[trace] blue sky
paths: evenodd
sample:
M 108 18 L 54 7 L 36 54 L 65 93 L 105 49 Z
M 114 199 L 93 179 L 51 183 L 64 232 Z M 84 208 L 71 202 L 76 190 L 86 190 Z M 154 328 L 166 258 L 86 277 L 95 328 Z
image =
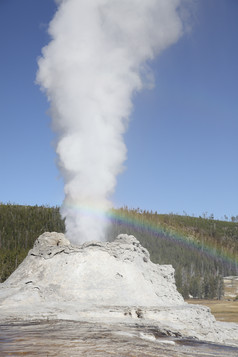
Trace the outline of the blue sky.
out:
M 238 2 L 234 0 L 196 0 L 192 20 L 192 30 L 166 51 L 151 64 L 155 77 L 155 88 L 138 94 L 134 100 L 134 108 L 128 130 L 125 136 L 128 154 L 124 173 L 119 176 L 116 191 L 113 198 L 116 207 L 126 205 L 130 207 L 152 210 L 162 213 L 173 213 L 201 215 L 206 212 L 220 218 L 224 215 L 238 215 L 237 201 L 238 191 L 237 139 L 238 125 L 238 21 Z M 42 47 L 48 43 L 47 26 L 55 11 L 55 3 L 50 0 L 0 0 L 0 42 L 1 46 L 0 67 L 0 158 L 1 168 L 0 201 L 20 204 L 39 205 L 61 205 L 63 198 L 63 183 L 57 168 L 54 147 L 54 136 L 50 127 L 50 119 L 47 114 L 48 104 L 44 95 L 34 83 L 37 69 L 37 57 L 40 56 Z

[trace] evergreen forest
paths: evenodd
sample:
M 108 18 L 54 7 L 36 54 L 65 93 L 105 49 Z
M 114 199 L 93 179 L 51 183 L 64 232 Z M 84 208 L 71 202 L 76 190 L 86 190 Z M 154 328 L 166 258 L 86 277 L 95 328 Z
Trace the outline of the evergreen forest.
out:
M 185 298 L 192 296 L 196 298 L 221 299 L 224 293 L 223 276 L 238 275 L 238 223 L 236 219 L 229 221 L 214 220 L 213 216 L 208 217 L 193 217 L 185 215 L 163 214 L 124 207 L 119 209 L 112 209 L 110 214 L 112 223 L 107 233 L 107 240 L 114 240 L 119 233 L 133 234 L 149 252 L 152 262 L 162 264 L 172 264 L 175 269 L 176 286 Z M 0 204 L 0 282 L 4 282 L 23 260 L 39 235 L 47 231 L 65 232 L 65 225 L 60 216 L 59 207 L 33 206 L 23 206 L 11 204 Z

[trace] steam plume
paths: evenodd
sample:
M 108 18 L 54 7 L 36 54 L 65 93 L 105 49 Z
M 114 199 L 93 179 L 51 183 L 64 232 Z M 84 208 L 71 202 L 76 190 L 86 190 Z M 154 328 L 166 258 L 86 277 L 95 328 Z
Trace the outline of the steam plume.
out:
M 42 56 L 38 62 L 37 82 L 46 93 L 50 103 L 53 128 L 58 137 L 56 149 L 59 159 L 59 166 L 65 182 L 65 197 L 61 210 L 62 216 L 66 218 L 67 236 L 74 242 L 103 239 L 107 225 L 106 212 L 111 207 L 110 196 L 115 188 L 117 175 L 123 170 L 123 163 L 126 158 L 126 149 L 123 138 L 132 106 L 132 94 L 142 89 L 148 72 L 146 62 L 177 40 L 182 32 L 182 24 L 177 11 L 181 0 L 57 0 L 58 10 L 49 25 L 50 42 L 42 51 Z

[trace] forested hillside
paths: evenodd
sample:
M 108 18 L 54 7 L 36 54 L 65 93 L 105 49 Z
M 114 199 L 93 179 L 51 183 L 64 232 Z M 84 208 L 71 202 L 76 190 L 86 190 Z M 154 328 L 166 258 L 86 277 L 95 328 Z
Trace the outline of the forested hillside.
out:
M 134 235 L 140 240 L 141 244 L 149 250 L 153 262 L 161 264 L 172 264 L 176 272 L 176 282 L 179 291 L 187 298 L 190 293 L 193 297 L 204 298 L 221 298 L 223 294 L 223 276 L 238 274 L 238 222 L 216 221 L 218 220 L 184 216 L 159 214 L 138 209 L 134 210 L 125 208 L 113 211 L 113 224 L 107 238 L 114 237 L 120 233 L 126 232 Z
M 25 206 L 6 204 L 0 204 L 0 282 L 3 282 L 16 268 L 26 256 L 28 252 L 33 246 L 34 242 L 38 236 L 46 231 L 64 232 L 65 229 L 63 220 L 61 220 L 58 207 L 32 206 Z
M 125 207 L 112 210 L 111 215 L 112 225 L 107 234 L 107 239 L 112 240 L 120 233 L 134 234 L 149 251 L 153 262 L 161 264 L 172 264 L 176 271 L 176 282 L 179 290 L 185 298 L 189 295 L 201 298 L 220 298 L 223 294 L 223 276 L 232 275 L 238 275 L 238 222 L 219 221 L 212 219 L 199 218 L 186 216 L 159 214 L 138 209 L 129 209 Z M 24 258 L 38 236 L 46 231 L 64 232 L 65 228 L 60 216 L 58 207 L 28 206 L 9 205 L 0 204 L 0 283 L 5 280 Z

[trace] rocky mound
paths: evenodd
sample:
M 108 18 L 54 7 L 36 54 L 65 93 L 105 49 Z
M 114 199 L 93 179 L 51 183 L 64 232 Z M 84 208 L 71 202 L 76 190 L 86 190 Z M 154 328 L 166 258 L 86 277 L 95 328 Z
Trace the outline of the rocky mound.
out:
M 28 296 L 35 293 L 45 300 L 64 300 L 68 301 L 77 300 L 81 305 L 106 306 L 154 306 L 184 304 L 183 299 L 176 289 L 174 278 L 174 269 L 170 265 L 164 266 L 156 265 L 151 262 L 148 251 L 140 245 L 139 241 L 132 236 L 120 235 L 113 243 L 91 242 L 78 247 L 72 246 L 63 234 L 51 233 L 45 233 L 37 239 L 33 248 L 24 261 L 5 283 L 7 287 L 18 287 L 22 293 L 26 292 Z
M 45 233 L 37 239 L 33 248 L 23 262 L 17 269 L 0 287 L 0 314 L 2 320 L 19 318 L 24 319 L 69 319 L 91 321 L 102 321 L 124 323 L 135 323 L 142 325 L 154 325 L 170 333 L 180 334 L 218 342 L 225 342 L 238 340 L 238 328 L 237 324 L 219 325 L 206 307 L 192 305 L 188 305 L 177 291 L 174 278 L 174 270 L 171 265 L 159 265 L 151 263 L 148 251 L 142 247 L 136 237 L 120 234 L 114 242 L 91 242 L 78 246 L 72 246 L 62 233 Z

